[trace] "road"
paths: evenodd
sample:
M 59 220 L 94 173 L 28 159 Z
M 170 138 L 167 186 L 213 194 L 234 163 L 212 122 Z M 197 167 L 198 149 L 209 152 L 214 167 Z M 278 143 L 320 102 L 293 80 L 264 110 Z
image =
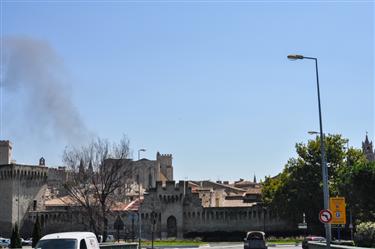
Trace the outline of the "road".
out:
M 200 246 L 199 249 L 243 249 L 243 243 L 227 242 L 211 242 L 206 245 Z M 268 248 L 271 249 L 302 249 L 302 245 L 297 245 L 297 246 L 293 244 L 287 245 L 282 245 L 268 244 Z M 157 249 L 185 249 L 189 248 L 193 249 L 198 247 L 188 247 L 180 246 L 182 247 L 174 246 L 170 246 L 166 247 L 158 246 Z
M 199 247 L 202 249 L 243 249 L 243 243 L 231 243 L 223 242 L 221 243 L 209 243 L 208 246 Z M 302 249 L 301 245 L 295 246 L 297 245 L 279 245 L 269 244 L 268 247 L 270 249 L 274 248 L 277 249 Z
M 208 245 L 202 246 L 198 248 L 200 249 L 243 249 L 243 243 L 225 242 L 214 242 L 212 243 L 208 243 Z M 302 249 L 301 245 L 296 246 L 294 245 L 277 245 L 269 244 L 268 248 L 271 249 Z M 186 249 L 185 247 L 166 247 L 164 248 L 171 249 L 179 249 L 183 248 Z M 27 247 L 25 246 L 22 248 L 27 249 L 31 249 L 31 247 Z M 164 247 L 154 247 L 160 249 Z

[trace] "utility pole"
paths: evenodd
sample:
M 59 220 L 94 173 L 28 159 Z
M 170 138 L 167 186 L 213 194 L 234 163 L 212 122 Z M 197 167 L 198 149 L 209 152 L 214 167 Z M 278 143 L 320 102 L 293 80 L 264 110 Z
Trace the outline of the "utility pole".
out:
M 140 177 L 138 174 L 138 186 L 139 196 L 138 194 L 139 199 L 138 214 L 138 223 L 139 233 L 138 237 L 139 237 L 138 245 L 138 249 L 141 249 L 141 209 L 140 211 L 141 207 L 141 192 L 140 181 Z
M 17 216 L 17 223 L 20 229 L 20 190 L 21 178 L 19 174 L 18 176 L 18 187 L 17 202 L 18 215 Z
M 353 234 L 353 230 L 352 215 L 352 211 L 350 207 L 350 224 L 349 225 L 351 238 L 352 242 L 354 239 Z

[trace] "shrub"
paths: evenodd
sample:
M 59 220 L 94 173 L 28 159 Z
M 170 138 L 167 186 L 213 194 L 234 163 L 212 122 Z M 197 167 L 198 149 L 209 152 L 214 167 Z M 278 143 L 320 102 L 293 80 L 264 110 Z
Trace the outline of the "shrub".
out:
M 354 236 L 355 243 L 357 246 L 364 247 L 375 247 L 375 222 L 364 222 L 357 225 L 356 229 L 355 238 Z
M 41 235 L 41 227 L 38 216 L 37 215 L 36 220 L 34 224 L 32 235 L 32 247 L 34 248 L 42 236 Z
M 12 230 L 11 241 L 10 248 L 22 248 L 22 246 L 20 237 L 17 222 Z

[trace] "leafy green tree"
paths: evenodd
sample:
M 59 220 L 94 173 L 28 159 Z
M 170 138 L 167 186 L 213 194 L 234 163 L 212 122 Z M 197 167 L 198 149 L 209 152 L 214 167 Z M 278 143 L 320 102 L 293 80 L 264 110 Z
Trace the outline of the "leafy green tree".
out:
M 34 248 L 42 236 L 41 231 L 41 226 L 39 221 L 39 217 L 37 215 L 34 225 L 32 235 L 32 247 Z
M 351 166 L 345 167 L 340 170 L 337 184 L 338 191 L 341 195 L 346 197 L 347 203 L 353 215 L 354 220 L 358 223 L 360 222 L 375 221 L 375 196 L 373 192 L 371 192 L 375 190 L 375 162 L 368 162 L 360 161 Z
M 296 144 L 297 157 L 289 159 L 283 171 L 277 176 L 273 178 L 267 178 L 263 186 L 262 194 L 264 203 L 268 205 L 284 219 L 289 221 L 292 225 L 302 221 L 303 212 L 306 214 L 306 221 L 311 230 L 308 232 L 313 232 L 318 233 L 322 231 L 323 227 L 318 219 L 318 213 L 323 207 L 322 174 L 321 157 L 320 138 L 318 135 L 314 140 L 309 140 L 307 144 L 301 143 Z M 329 180 L 331 193 L 338 193 L 336 181 L 341 172 L 347 165 L 350 158 L 350 164 L 363 160 L 363 156 L 353 149 L 348 151 L 346 147 L 347 140 L 338 135 L 329 135 L 324 138 L 324 142 L 326 150 L 327 165 L 329 166 Z
M 12 231 L 11 240 L 10 248 L 22 248 L 22 245 L 19 233 L 19 231 L 17 223 L 16 223 Z

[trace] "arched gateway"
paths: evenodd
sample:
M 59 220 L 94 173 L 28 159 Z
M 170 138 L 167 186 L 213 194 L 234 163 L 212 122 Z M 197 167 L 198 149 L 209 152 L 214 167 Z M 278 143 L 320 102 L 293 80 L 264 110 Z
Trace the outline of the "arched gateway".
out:
M 167 220 L 167 237 L 177 237 L 177 221 L 175 217 L 173 216 L 169 216 Z

